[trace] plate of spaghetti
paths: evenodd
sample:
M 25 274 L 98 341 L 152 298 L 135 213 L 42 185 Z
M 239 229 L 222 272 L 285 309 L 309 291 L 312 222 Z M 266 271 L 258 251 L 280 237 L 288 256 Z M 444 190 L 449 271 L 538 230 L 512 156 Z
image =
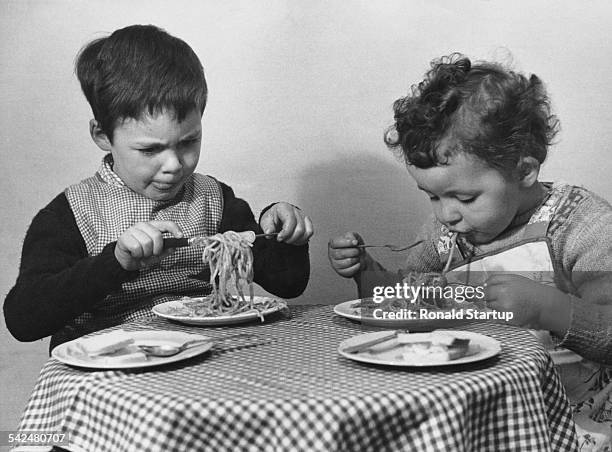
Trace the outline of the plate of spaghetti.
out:
M 457 234 L 453 233 L 450 239 L 450 252 L 444 268 L 441 272 L 425 272 L 409 271 L 402 280 L 402 286 L 406 291 L 403 297 L 397 296 L 380 299 L 372 297 L 343 302 L 334 307 L 334 312 L 338 315 L 351 320 L 374 326 L 397 329 L 403 328 L 413 331 L 429 331 L 440 328 L 450 328 L 463 324 L 487 319 L 491 310 L 487 309 L 483 300 L 473 297 L 474 301 L 467 301 L 464 295 L 469 292 L 474 297 L 478 291 L 475 287 L 461 283 L 462 279 L 456 278 L 450 270 L 453 254 L 456 247 Z
M 403 328 L 412 331 L 429 331 L 440 328 L 448 328 L 467 323 L 490 319 L 493 311 L 487 308 L 483 300 L 468 301 L 464 299 L 459 300 L 454 296 L 458 293 L 464 293 L 469 286 L 453 283 L 449 283 L 444 275 L 439 273 L 425 273 L 411 272 L 404 280 L 405 285 L 416 290 L 407 297 L 395 297 L 376 300 L 372 297 L 348 301 L 339 304 L 334 307 L 334 312 L 338 315 L 363 324 L 381 327 L 398 329 Z M 469 287 L 475 293 L 474 287 Z
M 220 312 L 214 302 L 213 295 L 203 297 L 185 297 L 160 304 L 153 307 L 153 312 L 160 317 L 186 324 L 203 326 L 224 325 L 248 322 L 258 319 L 263 321 L 264 317 L 287 308 L 285 300 L 261 296 L 247 297 L 243 300 L 236 296 L 232 296 L 232 303 L 236 306 L 233 311 Z
M 347 301 L 334 306 L 334 312 L 340 316 L 366 325 L 397 329 L 407 329 L 411 331 L 430 331 L 441 328 L 449 328 L 468 323 L 481 320 L 488 310 L 482 309 L 470 302 L 456 303 L 455 307 L 445 307 L 419 302 L 414 303 L 409 299 L 395 298 L 387 300 L 379 304 L 371 298 L 366 298 Z
M 253 256 L 251 248 L 255 239 L 255 233 L 251 231 L 239 232 L 227 231 L 207 237 L 199 237 L 192 245 L 202 249 L 202 260 L 210 270 L 211 294 L 201 297 L 184 297 L 159 304 L 153 307 L 153 312 L 160 317 L 192 325 L 221 325 L 246 322 L 259 318 L 263 321 L 265 316 L 288 307 L 284 300 L 269 297 L 255 296 L 253 292 Z

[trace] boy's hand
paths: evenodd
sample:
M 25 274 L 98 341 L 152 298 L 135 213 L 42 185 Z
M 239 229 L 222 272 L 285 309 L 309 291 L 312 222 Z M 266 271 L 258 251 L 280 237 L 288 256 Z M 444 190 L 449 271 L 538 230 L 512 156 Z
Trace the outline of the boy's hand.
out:
M 170 232 L 174 237 L 179 238 L 183 236 L 181 231 L 177 224 L 171 221 L 153 221 L 138 223 L 126 230 L 119 238 L 115 247 L 114 253 L 117 260 L 124 269 L 130 271 L 136 270 L 156 263 L 173 252 L 173 249 L 164 249 L 162 232 Z
M 354 232 L 348 232 L 343 235 L 330 239 L 328 246 L 328 255 L 332 268 L 341 276 L 347 278 L 353 277 L 361 271 L 361 258 L 364 251 L 356 246 L 364 243 L 360 235 Z
M 570 309 L 568 295 L 553 286 L 547 285 L 516 274 L 500 273 L 490 276 L 485 283 L 485 298 L 487 302 L 487 307 L 498 311 L 513 312 L 513 317 L 508 323 L 515 325 L 530 328 L 554 331 L 562 336 L 569 325 Z
M 308 242 L 314 231 L 312 222 L 309 217 L 304 215 L 300 209 L 286 202 L 280 202 L 275 204 L 263 214 L 260 220 L 260 225 L 264 233 L 271 233 L 280 232 L 276 240 L 295 245 L 302 245 Z

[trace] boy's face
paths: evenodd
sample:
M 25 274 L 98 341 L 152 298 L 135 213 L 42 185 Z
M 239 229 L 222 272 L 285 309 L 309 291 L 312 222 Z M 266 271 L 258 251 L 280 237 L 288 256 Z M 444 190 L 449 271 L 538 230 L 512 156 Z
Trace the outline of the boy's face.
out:
M 507 176 L 496 170 L 491 168 L 475 157 L 460 152 L 449 156 L 447 164 L 424 169 L 409 166 L 408 170 L 417 183 L 418 187 L 430 197 L 435 216 L 452 231 L 460 233 L 475 245 L 492 241 L 509 226 L 516 214 L 520 212 L 526 201 L 525 193 L 518 177 Z
M 95 138 L 96 143 L 103 149 L 111 152 L 114 160 L 113 170 L 130 189 L 148 198 L 158 201 L 171 200 L 177 195 L 190 175 L 194 172 L 199 159 L 202 131 L 200 114 L 195 110 L 186 116 L 181 123 L 176 120 L 172 112 L 164 112 L 155 116 L 145 115 L 141 120 L 127 119 L 114 128 L 112 145 L 105 136 L 102 144 Z

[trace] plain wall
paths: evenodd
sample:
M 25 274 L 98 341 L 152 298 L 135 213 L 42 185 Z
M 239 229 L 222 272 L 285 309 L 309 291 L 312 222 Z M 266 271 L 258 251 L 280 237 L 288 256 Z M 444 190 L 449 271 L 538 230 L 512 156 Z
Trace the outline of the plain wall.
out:
M 359 231 L 368 241 L 409 242 L 429 209 L 427 198 L 418 193 L 403 166 L 382 143 L 383 130 L 392 123 L 392 102 L 422 78 L 432 59 L 458 50 L 474 59 L 493 59 L 511 63 L 516 70 L 537 74 L 545 81 L 563 128 L 542 171 L 543 180 L 558 179 L 587 187 L 612 201 L 610 146 L 612 140 L 610 86 L 612 70 L 611 7 L 608 1 L 431 1 L 284 0 L 164 1 L 0 1 L 0 127 L 1 149 L 0 205 L 4 214 L 0 234 L 0 293 L 4 296 L 16 280 L 23 237 L 34 214 L 67 186 L 93 174 L 103 154 L 89 138 L 88 125 L 91 113 L 72 70 L 76 53 L 85 42 L 132 23 L 154 23 L 188 42 L 203 61 L 210 92 L 204 119 L 203 151 L 198 169 L 231 185 L 239 196 L 248 200 L 256 214 L 271 201 L 285 200 L 300 206 L 314 220 L 317 232 L 311 242 L 312 277 L 307 291 L 296 302 L 332 304 L 356 297 L 353 283 L 334 275 L 327 262 L 327 240 L 332 236 L 350 230 Z M 13 429 L 47 354 L 48 340 L 22 345 L 9 336 L 2 320 L 0 327 L 0 429 Z M 381 252 L 376 255 L 391 267 L 400 265 L 401 258 Z

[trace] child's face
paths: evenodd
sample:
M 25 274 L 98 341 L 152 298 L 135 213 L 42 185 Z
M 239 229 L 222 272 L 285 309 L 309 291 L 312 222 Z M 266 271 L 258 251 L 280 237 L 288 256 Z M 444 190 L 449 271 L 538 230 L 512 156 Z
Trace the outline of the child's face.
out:
M 507 176 L 496 170 L 491 168 L 475 157 L 460 152 L 449 157 L 447 164 L 424 169 L 409 166 L 408 170 L 417 183 L 418 187 L 430 197 L 435 216 L 452 231 L 465 235 L 468 240 L 475 244 L 490 242 L 508 227 L 525 202 L 525 193 L 518 177 Z
M 113 143 L 108 145 L 114 161 L 113 170 L 123 181 L 132 190 L 150 199 L 160 201 L 173 199 L 179 192 L 190 175 L 194 172 L 199 159 L 202 131 L 200 114 L 194 110 L 181 122 L 177 121 L 171 112 L 163 112 L 153 117 L 146 115 L 141 120 L 129 119 L 125 120 L 114 129 Z

